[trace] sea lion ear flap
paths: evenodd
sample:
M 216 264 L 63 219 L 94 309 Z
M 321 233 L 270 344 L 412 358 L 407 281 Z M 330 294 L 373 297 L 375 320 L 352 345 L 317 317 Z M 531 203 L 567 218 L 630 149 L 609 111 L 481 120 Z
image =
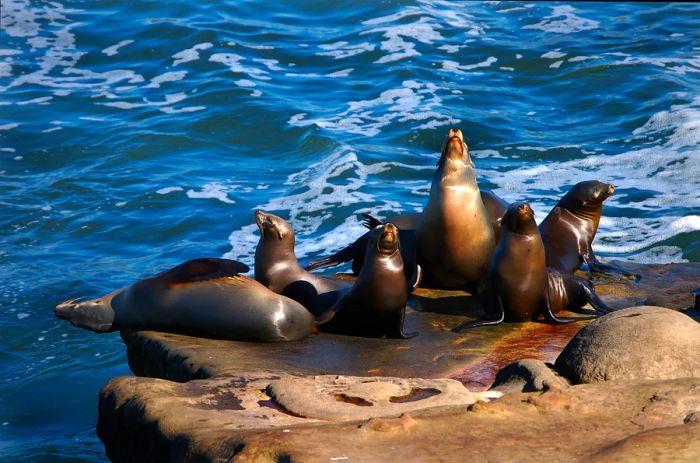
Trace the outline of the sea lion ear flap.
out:
M 280 229 L 278 227 L 277 229 L 277 233 L 280 240 L 282 240 L 284 236 L 284 235 Z

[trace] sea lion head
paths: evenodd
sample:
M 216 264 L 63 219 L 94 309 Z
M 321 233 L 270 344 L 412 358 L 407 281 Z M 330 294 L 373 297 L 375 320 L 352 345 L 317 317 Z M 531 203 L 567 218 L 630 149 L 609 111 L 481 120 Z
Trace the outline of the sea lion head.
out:
M 602 203 L 614 193 L 614 185 L 594 180 L 577 183 L 572 187 L 560 201 L 560 205 L 569 210 L 591 209 L 590 208 L 596 209 L 602 207 Z
M 377 227 L 377 249 L 380 254 L 385 255 L 391 255 L 397 252 L 399 247 L 398 228 L 390 222 Z
M 255 213 L 256 224 L 257 224 L 261 234 L 261 241 L 284 242 L 291 242 L 292 246 L 294 243 L 294 234 L 290 225 L 283 219 L 273 214 L 266 213 L 258 209 Z
M 511 232 L 527 235 L 531 234 L 537 230 L 537 225 L 534 219 L 534 212 L 528 202 L 515 202 L 510 205 L 502 219 L 501 226 Z
M 452 128 L 449 131 L 442 148 L 441 156 L 437 164 L 439 166 L 444 165 L 447 161 L 458 162 L 473 167 L 475 166 L 471 158 L 461 130 L 457 128 Z

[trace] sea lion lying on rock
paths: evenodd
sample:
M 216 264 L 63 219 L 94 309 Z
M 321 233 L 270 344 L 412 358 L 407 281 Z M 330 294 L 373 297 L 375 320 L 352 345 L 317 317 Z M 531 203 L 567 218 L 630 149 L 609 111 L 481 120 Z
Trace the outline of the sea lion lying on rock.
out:
M 180 333 L 214 338 L 256 341 L 289 341 L 302 339 L 315 330 L 313 316 L 298 302 L 275 293 L 256 281 L 240 274 L 249 270 L 248 266 L 239 262 L 225 259 L 207 258 L 192 260 L 149 278 L 145 279 L 96 299 L 84 301 L 71 300 L 57 305 L 55 315 L 79 327 L 98 332 L 107 332 L 128 328 L 144 329 Z

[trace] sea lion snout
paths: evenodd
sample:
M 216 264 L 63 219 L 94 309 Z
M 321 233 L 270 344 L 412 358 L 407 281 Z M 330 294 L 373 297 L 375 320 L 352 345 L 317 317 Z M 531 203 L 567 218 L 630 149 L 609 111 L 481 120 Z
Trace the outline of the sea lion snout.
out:
M 264 221 L 267 216 L 267 214 L 261 210 L 256 210 L 255 213 L 255 217 L 256 223 L 260 226 Z
M 520 218 L 524 219 L 529 220 L 534 216 L 534 212 L 529 204 L 530 203 L 524 202 L 526 203 L 520 203 L 518 206 L 518 214 Z
M 458 128 L 451 128 L 448 135 L 448 138 L 456 137 L 460 139 L 458 140 L 464 141 L 463 135 L 462 131 Z
M 609 196 L 613 194 L 615 190 L 615 186 L 613 184 L 609 184 L 608 189 L 608 196 Z
M 461 138 L 457 136 L 450 136 L 447 143 L 446 149 L 446 153 L 449 159 L 461 160 L 463 158 L 464 150 L 464 144 Z

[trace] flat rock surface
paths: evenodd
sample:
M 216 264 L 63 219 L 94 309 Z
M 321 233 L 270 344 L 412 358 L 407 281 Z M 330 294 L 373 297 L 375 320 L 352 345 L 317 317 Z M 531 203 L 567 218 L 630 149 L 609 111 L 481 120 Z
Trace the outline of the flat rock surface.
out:
M 123 331 L 122 336 L 126 344 L 130 367 L 135 374 L 179 381 L 263 370 L 271 374 L 316 375 L 329 374 L 436 378 L 447 377 L 459 380 L 472 390 L 485 389 L 491 384 L 498 370 L 511 362 L 524 358 L 553 362 L 572 337 L 587 321 L 565 325 L 550 325 L 542 323 L 503 324 L 496 326 L 484 327 L 458 334 L 452 333 L 451 329 L 466 320 L 464 315 L 479 316 L 480 310 L 474 298 L 462 292 L 425 289 L 420 288 L 411 298 L 405 324 L 405 332 L 416 331 L 420 333 L 416 338 L 405 340 L 360 338 L 322 333 L 297 342 L 279 343 L 253 343 L 205 339 L 150 331 Z M 602 276 L 595 282 L 598 291 L 614 309 L 642 303 L 651 297 L 663 294 L 669 301 L 668 308 L 681 309 L 692 306 L 696 287 L 700 278 L 700 263 L 650 265 L 614 262 L 619 266 L 640 276 L 637 282 L 615 276 Z
M 700 378 L 659 381 L 617 382 L 576 385 L 565 390 L 510 394 L 488 403 L 478 402 L 470 407 L 458 407 L 439 414 L 409 413 L 396 418 L 379 418 L 339 423 L 297 417 L 271 406 L 264 385 L 275 380 L 264 375 L 252 375 L 178 383 L 149 378 L 120 377 L 109 382 L 100 395 L 98 432 L 112 461 L 232 461 L 236 462 L 319 461 L 464 461 L 467 456 L 470 461 L 585 461 L 594 457 L 601 461 L 615 461 L 631 452 L 640 461 L 649 456 L 660 455 L 655 461 L 700 461 L 700 449 L 697 444 L 700 426 L 693 417 L 700 409 Z
M 700 324 L 685 314 L 661 307 L 647 306 L 639 306 L 617 311 L 595 320 L 576 334 L 557 359 L 555 365 L 556 370 L 574 383 L 614 380 L 635 379 L 670 379 L 682 377 L 700 377 Z
M 330 375 L 304 377 L 287 377 L 273 381 L 268 387 L 267 391 L 274 401 L 284 409 L 298 416 L 334 421 L 348 421 L 366 419 L 377 417 L 398 417 L 406 412 L 444 407 L 465 406 L 475 403 L 476 397 L 458 381 L 447 379 L 396 378 L 386 377 L 354 377 Z

